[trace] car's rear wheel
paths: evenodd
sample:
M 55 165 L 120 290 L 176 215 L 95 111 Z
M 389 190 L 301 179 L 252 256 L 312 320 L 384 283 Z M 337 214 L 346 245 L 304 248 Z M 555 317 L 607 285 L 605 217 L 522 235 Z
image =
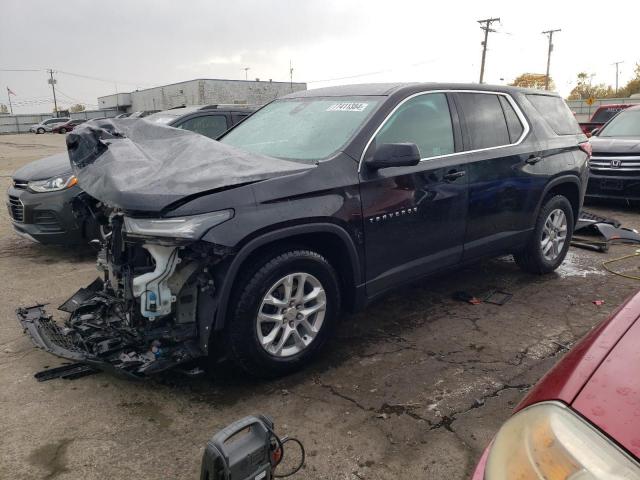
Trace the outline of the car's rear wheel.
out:
M 233 311 L 226 330 L 229 348 L 232 359 L 249 374 L 261 377 L 273 377 L 287 374 L 307 364 L 322 347 L 331 334 L 340 310 L 340 299 L 339 282 L 335 270 L 323 256 L 314 251 L 302 249 L 292 249 L 280 253 L 267 255 L 252 263 L 253 267 L 245 271 L 238 281 L 238 290 L 233 297 Z
M 566 197 L 559 194 L 546 199 L 539 213 L 533 233 L 526 246 L 523 250 L 514 254 L 515 261 L 523 270 L 533 273 L 542 274 L 551 272 L 558 268 L 564 260 L 570 245 L 574 226 L 574 218 L 572 206 Z
M 63 127 L 59 129 L 59 133 L 61 134 L 65 134 L 67 132 L 66 128 Z
M 41 127 L 36 130 L 37 135 L 38 134 L 43 134 L 45 133 L 45 129 Z

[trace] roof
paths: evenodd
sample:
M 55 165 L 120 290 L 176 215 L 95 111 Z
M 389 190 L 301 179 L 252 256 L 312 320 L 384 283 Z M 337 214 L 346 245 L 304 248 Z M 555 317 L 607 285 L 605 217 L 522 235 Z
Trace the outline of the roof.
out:
M 598 109 L 605 108 L 633 108 L 639 106 L 640 106 L 640 104 L 634 103 L 618 103 L 614 104 L 602 104 L 598 105 Z
M 552 92 L 501 85 L 495 85 L 471 83 L 426 83 L 412 82 L 410 83 L 381 83 L 359 84 L 319 88 L 292 93 L 280 98 L 330 97 L 353 96 L 387 96 L 404 90 L 411 91 L 444 90 L 466 90 L 493 91 L 509 93 L 517 92 L 530 93 L 558 96 Z

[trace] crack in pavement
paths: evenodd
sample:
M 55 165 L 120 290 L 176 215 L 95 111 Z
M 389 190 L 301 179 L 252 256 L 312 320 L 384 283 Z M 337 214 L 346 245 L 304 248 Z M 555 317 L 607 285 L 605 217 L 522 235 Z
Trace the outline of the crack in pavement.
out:
M 521 391 L 529 389 L 533 384 L 523 384 L 513 385 L 505 384 L 494 391 L 484 395 L 478 399 L 476 399 L 472 405 L 466 409 L 454 412 L 448 415 L 443 416 L 442 420 L 430 426 L 429 430 L 433 430 L 443 428 L 453 433 L 457 433 L 453 429 L 452 424 L 457 420 L 458 416 L 463 415 L 475 409 L 483 407 L 488 399 L 497 397 L 503 391 L 510 389 L 517 389 Z

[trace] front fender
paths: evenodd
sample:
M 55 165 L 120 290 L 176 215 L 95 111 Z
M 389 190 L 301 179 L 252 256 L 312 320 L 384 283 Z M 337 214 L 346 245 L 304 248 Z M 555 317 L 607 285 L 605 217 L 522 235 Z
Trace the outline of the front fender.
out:
M 229 300 L 231 296 L 234 283 L 244 263 L 250 255 L 259 248 L 271 243 L 288 239 L 299 235 L 319 233 L 329 233 L 339 238 L 347 253 L 355 285 L 363 284 L 363 274 L 357 248 L 354 240 L 345 229 L 338 225 L 331 223 L 314 222 L 282 228 L 262 234 L 252 239 L 242 246 L 232 259 L 226 270 L 219 294 L 214 326 L 214 330 L 220 330 L 224 327 L 226 320 Z

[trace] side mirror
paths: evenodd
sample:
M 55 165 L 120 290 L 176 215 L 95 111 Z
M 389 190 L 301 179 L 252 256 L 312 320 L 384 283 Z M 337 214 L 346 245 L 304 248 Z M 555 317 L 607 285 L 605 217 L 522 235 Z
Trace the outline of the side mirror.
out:
M 600 128 L 595 128 L 590 132 L 591 136 L 597 136 L 598 132 L 599 134 Z
M 369 168 L 373 170 L 392 167 L 411 166 L 417 165 L 421 159 L 419 150 L 416 144 L 410 143 L 389 143 L 377 146 L 373 156 L 365 160 L 365 165 Z

